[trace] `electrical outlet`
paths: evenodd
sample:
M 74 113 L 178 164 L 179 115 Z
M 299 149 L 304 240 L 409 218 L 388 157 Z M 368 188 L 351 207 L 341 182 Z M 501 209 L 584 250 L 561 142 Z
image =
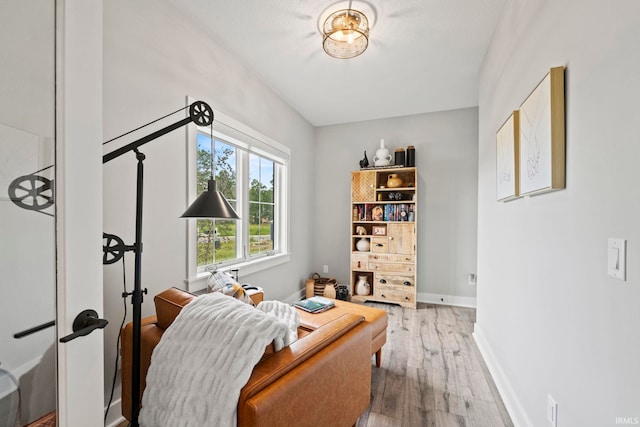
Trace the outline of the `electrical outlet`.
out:
M 551 426 L 556 427 L 557 427 L 557 418 L 558 404 L 550 394 L 548 394 L 547 413 L 547 418 Z
M 324 265 L 323 268 L 323 273 L 329 273 L 329 270 L 328 265 Z
M 470 273 L 468 276 L 468 285 L 472 286 L 476 285 L 476 276 L 474 273 Z

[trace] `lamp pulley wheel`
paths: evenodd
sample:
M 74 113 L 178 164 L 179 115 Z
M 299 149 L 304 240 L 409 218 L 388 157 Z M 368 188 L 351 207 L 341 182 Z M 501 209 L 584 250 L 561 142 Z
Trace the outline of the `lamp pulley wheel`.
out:
M 213 110 L 211 108 L 207 103 L 201 101 L 197 101 L 191 104 L 189 111 L 192 120 L 196 125 L 201 126 L 209 126 L 213 122 L 214 116 Z
M 40 211 L 52 206 L 54 202 L 52 180 L 36 175 L 27 175 L 16 178 L 9 186 L 9 196 L 13 203 L 24 209 L 31 210 Z
M 123 257 L 126 250 L 126 247 L 122 239 L 115 235 L 103 233 L 103 265 L 113 264 L 118 261 Z

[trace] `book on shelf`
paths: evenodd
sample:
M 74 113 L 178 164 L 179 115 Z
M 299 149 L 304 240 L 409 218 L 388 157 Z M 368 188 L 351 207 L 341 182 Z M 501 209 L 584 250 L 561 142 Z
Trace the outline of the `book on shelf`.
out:
M 406 204 L 389 204 L 385 205 L 384 214 L 384 220 L 387 221 L 394 222 L 413 221 L 414 215 L 414 209 L 413 204 Z
M 306 299 L 295 302 L 294 306 L 311 313 L 317 313 L 325 311 L 330 309 L 334 307 L 335 303 L 330 299 L 318 296 L 314 296 Z
M 404 221 L 413 222 L 415 217 L 414 210 L 414 203 L 378 203 L 374 204 L 370 203 L 364 203 L 360 204 L 354 205 L 353 212 L 353 222 L 387 222 L 402 222 Z

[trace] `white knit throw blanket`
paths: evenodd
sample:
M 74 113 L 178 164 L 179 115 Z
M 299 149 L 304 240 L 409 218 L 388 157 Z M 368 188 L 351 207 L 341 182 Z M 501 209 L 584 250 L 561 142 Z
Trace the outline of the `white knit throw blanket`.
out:
M 147 375 L 139 421 L 142 427 L 178 427 L 237 426 L 237 404 L 241 389 L 246 384 L 254 367 L 259 361 L 267 345 L 274 341 L 285 346 L 293 342 L 289 323 L 230 297 L 217 293 L 200 296 L 184 307 L 169 328 L 164 332 L 161 340 L 154 350 Z M 296 317 L 298 312 L 291 308 Z

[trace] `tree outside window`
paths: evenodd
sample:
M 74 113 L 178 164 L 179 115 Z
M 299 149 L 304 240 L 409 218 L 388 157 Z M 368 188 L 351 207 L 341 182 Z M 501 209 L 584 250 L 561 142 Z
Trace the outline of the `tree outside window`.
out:
M 212 159 L 215 163 L 215 173 L 216 187 L 225 197 L 235 209 L 237 201 L 236 193 L 237 189 L 237 180 L 236 165 L 237 149 L 233 146 L 218 140 L 214 139 L 214 160 L 211 155 L 211 138 L 207 135 L 198 132 L 197 145 L 197 188 L 198 194 L 207 189 L 208 181 L 211 175 L 211 169 Z M 236 220 L 213 220 L 197 219 L 197 252 L 198 266 L 220 263 L 226 261 L 237 259 L 237 247 L 238 241 Z
M 250 256 L 257 255 L 274 250 L 274 212 L 275 208 L 274 201 L 274 172 L 275 166 L 273 161 L 254 154 L 249 154 L 249 186 L 249 252 Z

